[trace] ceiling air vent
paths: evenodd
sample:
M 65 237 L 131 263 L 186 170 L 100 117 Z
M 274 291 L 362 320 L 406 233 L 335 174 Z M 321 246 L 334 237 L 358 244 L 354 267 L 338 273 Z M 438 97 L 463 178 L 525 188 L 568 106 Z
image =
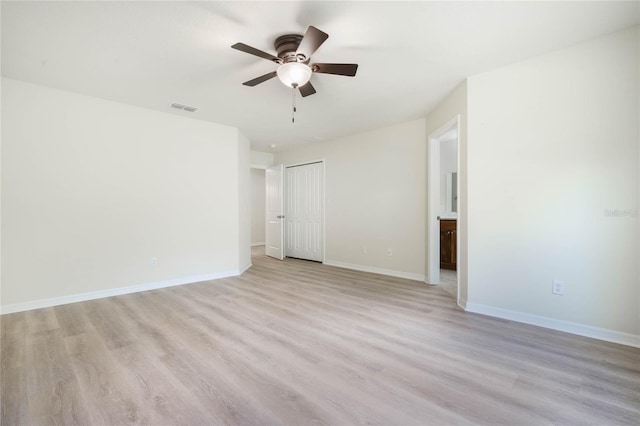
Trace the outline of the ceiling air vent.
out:
M 199 108 L 192 106 L 186 105 L 174 102 L 174 103 L 171 104 L 171 107 L 176 109 L 183 110 L 189 112 L 194 112 Z

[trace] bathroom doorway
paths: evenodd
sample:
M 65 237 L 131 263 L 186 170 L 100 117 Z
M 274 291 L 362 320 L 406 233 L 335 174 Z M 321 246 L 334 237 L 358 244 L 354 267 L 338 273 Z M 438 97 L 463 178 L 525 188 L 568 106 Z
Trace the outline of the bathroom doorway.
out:
M 458 300 L 458 281 L 457 265 L 459 241 L 458 234 L 458 200 L 459 184 L 458 180 L 459 160 L 459 116 L 455 118 L 429 136 L 429 165 L 428 206 L 427 283 L 440 286 Z

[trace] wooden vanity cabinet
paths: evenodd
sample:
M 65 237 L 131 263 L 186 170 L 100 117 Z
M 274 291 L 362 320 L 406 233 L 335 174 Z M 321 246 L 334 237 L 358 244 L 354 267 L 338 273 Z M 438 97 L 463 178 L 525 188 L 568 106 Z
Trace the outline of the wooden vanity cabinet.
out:
M 457 246 L 456 248 L 457 234 L 457 221 L 454 219 L 440 219 L 440 268 L 445 269 L 456 270 Z

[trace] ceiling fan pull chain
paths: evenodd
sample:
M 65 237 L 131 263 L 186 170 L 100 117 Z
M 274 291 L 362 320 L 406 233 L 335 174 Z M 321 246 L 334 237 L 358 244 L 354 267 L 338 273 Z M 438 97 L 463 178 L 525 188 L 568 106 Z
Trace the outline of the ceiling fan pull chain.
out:
M 296 89 L 295 84 L 292 88 L 292 123 L 295 123 L 295 112 L 297 111 L 296 106 L 296 98 L 295 93 L 296 95 Z

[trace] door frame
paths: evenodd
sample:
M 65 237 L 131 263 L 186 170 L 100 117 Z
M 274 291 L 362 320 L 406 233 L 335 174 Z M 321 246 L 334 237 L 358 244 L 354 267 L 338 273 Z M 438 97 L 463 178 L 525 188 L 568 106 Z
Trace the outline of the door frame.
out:
M 286 183 L 286 179 L 284 178 L 287 168 L 292 167 L 302 166 L 310 164 L 321 163 L 322 165 L 322 239 L 322 256 L 321 263 L 324 264 L 326 257 L 326 159 L 324 158 L 305 161 L 286 164 L 283 165 L 283 199 L 284 201 L 288 190 Z M 283 243 L 284 257 L 287 258 L 285 239 L 286 241 L 286 226 L 284 226 L 283 235 Z M 283 213 L 285 216 L 284 221 L 287 221 L 283 206 Z
M 458 175 L 456 185 L 458 197 L 457 214 L 459 224 L 461 210 L 460 205 L 461 200 L 460 193 L 460 115 L 458 114 L 428 136 L 428 182 L 427 189 L 428 193 L 427 202 L 427 267 L 426 282 L 433 285 L 438 285 L 440 281 L 440 237 L 438 217 L 440 213 L 440 157 L 441 137 L 453 127 L 457 129 L 457 151 L 456 156 Z M 459 304 L 460 296 L 460 264 L 459 260 L 460 246 L 460 232 L 456 232 L 456 262 L 458 269 L 456 274 L 457 280 L 457 300 Z

